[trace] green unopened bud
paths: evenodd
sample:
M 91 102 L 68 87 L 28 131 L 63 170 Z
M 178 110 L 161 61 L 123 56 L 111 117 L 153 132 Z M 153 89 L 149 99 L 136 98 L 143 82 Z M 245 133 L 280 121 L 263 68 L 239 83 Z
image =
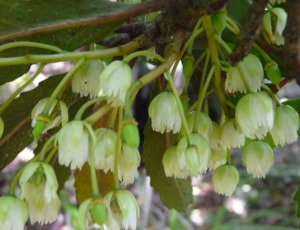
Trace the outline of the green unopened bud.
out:
M 35 140 L 39 139 L 39 138 L 42 134 L 46 128 L 46 127 L 49 122 L 50 121 L 48 117 L 41 115 L 40 115 L 36 117 L 36 121 L 35 125 L 33 129 L 33 136 Z
M 186 111 L 187 111 L 189 103 L 189 99 L 191 99 L 186 95 L 180 95 L 180 100 L 183 107 L 183 110 Z
M 278 86 L 281 79 L 281 74 L 278 66 L 276 62 L 270 61 L 272 62 L 268 62 L 265 66 L 265 70 L 267 74 L 268 79 L 274 84 L 277 86 Z
M 182 63 L 183 67 L 183 72 L 185 77 L 187 77 L 191 76 L 193 68 L 194 57 L 192 56 L 186 55 L 183 59 Z
M 137 148 L 139 145 L 140 141 L 139 132 L 137 126 L 137 122 L 134 120 L 125 120 L 124 122 L 123 120 L 123 125 L 122 134 L 125 141 L 129 146 L 133 148 Z
M 226 16 L 225 12 L 221 11 L 216 13 L 211 17 L 213 28 L 214 26 L 214 29 L 217 34 L 221 34 L 226 27 Z
M 4 122 L 2 118 L 0 116 L 0 139 L 2 137 L 4 129 Z
M 106 218 L 106 209 L 104 205 L 99 203 L 97 203 L 93 205 L 92 206 L 90 210 L 90 211 L 92 218 L 93 222 L 98 224 L 101 225 L 105 222 Z

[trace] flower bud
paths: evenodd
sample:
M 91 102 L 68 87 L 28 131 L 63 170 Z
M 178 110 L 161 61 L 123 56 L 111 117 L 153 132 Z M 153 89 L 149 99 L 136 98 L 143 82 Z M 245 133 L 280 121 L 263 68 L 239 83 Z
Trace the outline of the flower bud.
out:
M 277 86 L 279 85 L 281 78 L 281 74 L 277 63 L 273 61 L 270 62 L 265 65 L 265 70 L 267 74 L 268 79 L 274 84 Z
M 91 213 L 92 218 L 93 222 L 98 224 L 101 225 L 106 221 L 106 209 L 104 205 L 99 203 L 95 203 L 97 204 L 93 204 L 90 211 Z
M 103 72 L 105 68 L 105 63 L 100 60 L 90 60 L 83 64 L 74 74 L 72 80 L 72 91 L 81 95 L 79 96 L 86 96 L 90 95 L 90 98 L 96 98 L 98 95 L 100 91 L 100 76 L 102 72 Z
M 180 131 L 182 123 L 174 94 L 171 92 L 166 91 L 159 94 L 152 100 L 148 109 L 149 115 L 150 119 L 151 117 L 151 122 L 153 130 L 157 132 L 163 133 L 172 131 L 173 133 L 177 133 Z
M 193 68 L 194 57 L 192 56 L 190 56 L 186 55 L 183 59 L 182 63 L 183 67 L 183 71 L 184 75 L 186 78 L 191 76 Z
M 226 27 L 226 16 L 225 12 L 221 11 L 219 12 L 218 12 L 212 15 L 211 20 L 212 20 L 212 24 L 216 33 L 219 34 L 221 34 Z
M 122 61 L 117 60 L 110 63 L 107 67 L 102 73 L 100 77 L 100 87 L 107 99 L 107 102 L 111 104 L 113 106 L 124 106 L 125 102 L 126 93 L 130 86 L 132 81 L 132 71 L 129 65 L 126 63 Z
M 212 181 L 213 179 L 214 188 L 216 193 L 221 194 L 227 196 L 231 196 L 233 193 L 238 183 L 239 179 L 239 174 L 236 168 L 232 165 L 221 165 L 214 171 Z
M 208 165 L 210 169 L 215 169 L 222 165 L 226 163 L 227 159 L 227 148 L 220 146 L 220 147 L 216 149 L 212 149 L 211 152 L 210 159 L 209 157 Z
M 126 120 L 122 122 L 124 123 L 123 124 L 122 133 L 123 138 L 128 145 L 133 148 L 138 148 L 139 146 L 140 140 L 139 131 L 137 126 L 137 122 L 134 120 Z
M 238 124 L 245 135 L 245 136 L 253 139 L 256 138 L 261 139 L 270 131 L 273 126 L 274 120 L 274 111 L 272 101 L 270 97 L 266 93 L 262 92 L 258 92 L 254 93 L 250 93 L 242 97 L 238 102 L 236 106 L 235 116 Z
M 287 105 L 283 105 L 281 106 L 277 106 L 275 109 L 275 118 L 273 127 L 270 132 L 271 135 L 275 145 L 278 146 L 283 146 L 291 143 L 297 141 L 298 137 L 299 121 L 299 115 L 297 111 L 296 111 L 291 107 Z
M 262 178 L 264 178 L 266 173 L 270 170 L 269 169 L 273 163 L 274 159 L 274 155 L 272 149 L 267 143 L 259 141 L 255 141 L 246 146 L 243 153 L 242 159 L 245 164 L 247 168 L 247 172 L 253 175 L 253 177 Z

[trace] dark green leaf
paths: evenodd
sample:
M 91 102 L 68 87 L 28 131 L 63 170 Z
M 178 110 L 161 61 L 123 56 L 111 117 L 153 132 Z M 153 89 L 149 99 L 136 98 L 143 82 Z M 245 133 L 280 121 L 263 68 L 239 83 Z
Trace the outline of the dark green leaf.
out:
M 236 21 L 239 25 L 243 25 L 244 24 L 248 14 L 249 4 L 249 0 L 231 0 L 227 3 L 226 8 L 227 12 L 230 17 Z
M 145 134 L 145 138 L 143 146 L 143 160 L 145 163 L 146 170 L 151 179 L 151 186 L 158 192 L 163 203 L 170 209 L 174 208 L 179 211 L 184 211 L 187 207 L 193 200 L 191 182 L 189 179 L 175 179 L 170 177 L 166 177 L 165 174 L 162 162 L 162 158 L 165 151 L 165 136 L 152 130 L 149 120 L 148 121 L 144 132 Z M 173 142 L 175 138 L 170 135 L 170 141 Z
M 45 0 L 29 0 L 25 1 L 19 0 L 0 0 L 0 44 L 21 40 L 39 42 L 57 46 L 64 50 L 71 51 L 84 45 L 100 40 L 110 33 L 127 20 L 127 14 L 122 14 L 116 17 L 112 14 L 129 9 L 130 5 L 121 4 L 103 0 L 77 0 L 72 2 L 63 0 L 43 1 Z M 28 64 L 15 67 L 0 67 L 0 85 L 6 82 L 11 81 L 18 77 L 28 70 Z M 46 50 L 27 48 L 16 48 L 0 54 L 0 56 L 19 56 L 31 53 L 50 53 Z

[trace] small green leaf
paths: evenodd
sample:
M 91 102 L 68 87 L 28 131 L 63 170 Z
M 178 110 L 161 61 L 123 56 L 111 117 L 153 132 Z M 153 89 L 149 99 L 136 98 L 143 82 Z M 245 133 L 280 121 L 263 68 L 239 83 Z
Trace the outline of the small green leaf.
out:
M 164 135 L 153 131 L 150 124 L 149 119 L 144 130 L 145 138 L 143 146 L 143 160 L 145 164 L 147 175 L 149 175 L 151 179 L 151 186 L 160 194 L 160 198 L 165 205 L 170 209 L 174 208 L 178 211 L 185 211 L 188 205 L 193 202 L 192 189 L 191 183 L 190 179 L 175 179 L 170 177 L 166 177 L 165 174 L 162 162 L 162 158 L 166 148 Z M 174 142 L 174 136 L 170 135 L 170 142 Z

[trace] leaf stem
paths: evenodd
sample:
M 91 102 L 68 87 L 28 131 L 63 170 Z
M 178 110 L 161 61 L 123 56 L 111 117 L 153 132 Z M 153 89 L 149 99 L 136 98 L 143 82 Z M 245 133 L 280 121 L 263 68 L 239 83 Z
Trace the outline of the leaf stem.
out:
M 44 49 L 52 51 L 59 53 L 67 52 L 55 46 L 41 43 L 36 42 L 24 41 L 19 41 L 17 42 L 13 42 L 5 44 L 0 46 L 0 53 L 6 50 L 19 47 L 30 47 Z

